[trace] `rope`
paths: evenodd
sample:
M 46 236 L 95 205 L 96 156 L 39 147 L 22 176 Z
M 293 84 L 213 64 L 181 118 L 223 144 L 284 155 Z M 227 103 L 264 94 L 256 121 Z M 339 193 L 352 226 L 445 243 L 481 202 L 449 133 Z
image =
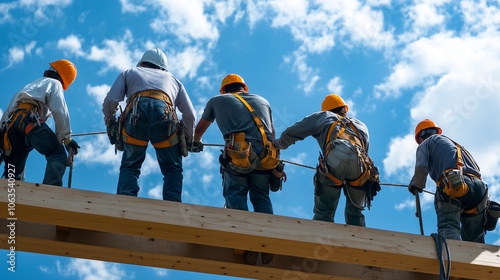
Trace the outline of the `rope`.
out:
M 105 134 L 108 132 L 103 131 L 105 132 L 97 132 L 85 133 L 75 134 L 71 134 L 71 137 L 77 137 L 81 136 L 94 135 L 101 134 Z
M 445 237 L 439 233 L 432 233 L 431 236 L 434 237 L 436 245 L 438 259 L 440 263 L 440 280 L 449 280 L 450 273 L 451 267 L 451 259 L 449 250 Z M 446 273 L 445 270 L 445 266 L 443 256 L 442 244 L 443 242 L 446 250 L 448 262 Z

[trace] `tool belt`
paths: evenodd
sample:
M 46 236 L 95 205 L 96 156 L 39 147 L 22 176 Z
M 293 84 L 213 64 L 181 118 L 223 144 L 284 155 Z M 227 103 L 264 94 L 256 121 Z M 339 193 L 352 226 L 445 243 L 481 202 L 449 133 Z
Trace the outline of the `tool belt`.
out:
M 494 201 L 488 201 L 488 205 L 486 213 L 486 221 L 485 228 L 487 231 L 491 231 L 495 230 L 496 226 L 497 226 L 498 220 L 500 217 L 500 204 Z
M 323 157 L 320 152 L 319 160 L 319 164 L 318 168 L 329 178 L 334 182 L 336 187 L 342 186 L 344 182 L 336 177 L 328 171 L 326 160 L 330 151 L 334 145 L 334 141 L 338 139 L 343 139 L 349 141 L 354 146 L 355 146 L 364 171 L 357 179 L 351 181 L 346 179 L 346 181 L 350 186 L 357 187 L 363 186 L 368 180 L 378 182 L 379 180 L 379 175 L 378 170 L 371 159 L 367 154 L 358 131 L 352 123 L 351 119 L 347 117 L 342 117 L 330 126 L 327 136 L 325 146 L 325 156 Z M 345 132 L 346 126 L 350 126 L 356 134 L 356 136 Z M 332 137 L 333 129 L 339 124 L 341 127 L 338 133 Z
M 177 144 L 182 140 L 178 136 L 178 132 L 177 127 L 178 123 L 178 119 L 169 96 L 167 94 L 160 91 L 152 90 L 146 90 L 138 92 L 132 97 L 125 110 L 120 116 L 120 126 L 121 126 L 119 138 L 125 143 L 127 143 L 139 146 L 147 146 L 149 141 L 142 140 L 134 138 L 127 134 L 125 128 L 125 119 L 130 112 L 132 114 L 130 120 L 134 125 L 140 115 L 137 112 L 137 107 L 141 97 L 147 97 L 165 101 L 167 108 L 164 109 L 166 114 L 174 123 L 176 132 L 167 139 L 159 142 L 153 143 L 151 144 L 156 148 L 165 148 L 173 146 Z M 169 136 L 171 132 L 171 128 L 169 126 Z
M 445 193 L 452 198 L 462 197 L 467 194 L 469 190 L 469 186 L 465 183 L 464 176 L 461 168 L 459 169 L 448 169 L 443 172 L 440 178 L 437 182 L 437 186 Z M 468 174 L 466 175 L 473 176 Z
M 38 126 L 43 122 L 40 117 L 41 111 L 39 107 L 33 104 L 29 103 L 22 103 L 10 114 L 9 120 L 6 124 L 6 128 L 3 135 L 3 142 L 2 147 L 6 156 L 10 156 L 12 151 L 12 147 L 9 138 L 11 130 L 19 116 L 22 116 L 18 124 L 18 129 L 22 131 L 22 125 L 28 115 L 31 119 L 29 124 L 25 125 L 24 130 L 25 135 L 28 135 L 32 129 Z
M 236 97 L 246 106 L 250 113 L 261 134 L 264 148 L 262 153 L 258 155 L 252 150 L 251 143 L 245 142 L 245 132 L 240 132 L 232 133 L 225 138 L 226 142 L 224 156 L 226 155 L 232 160 L 228 163 L 230 168 L 242 174 L 248 174 L 256 170 L 271 170 L 277 167 L 280 162 L 278 150 L 273 146 L 272 142 L 269 142 L 266 135 L 263 124 L 256 112 L 253 109 L 242 97 L 237 94 L 232 94 Z

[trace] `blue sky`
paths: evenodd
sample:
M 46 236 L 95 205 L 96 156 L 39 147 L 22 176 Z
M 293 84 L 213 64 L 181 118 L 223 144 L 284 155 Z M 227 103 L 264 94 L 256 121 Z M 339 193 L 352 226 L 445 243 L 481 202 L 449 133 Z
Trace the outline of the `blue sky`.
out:
M 277 133 L 312 113 L 320 110 L 323 98 L 330 93 L 339 94 L 349 103 L 351 115 L 365 122 L 370 131 L 370 154 L 381 172 L 381 182 L 406 184 L 411 180 L 416 147 L 413 134 L 415 124 L 428 117 L 443 128 L 443 132 L 465 146 L 474 156 L 479 164 L 493 200 L 500 201 L 500 127 L 496 114 L 500 100 L 500 1 L 403 0 L 312 0 L 263 1 L 165 0 L 76 1 L 68 0 L 21 0 L 0 2 L 0 79 L 3 84 L 0 114 L 4 111 L 13 95 L 26 84 L 42 75 L 52 61 L 68 58 L 78 67 L 78 76 L 65 95 L 70 114 L 73 133 L 105 131 L 101 107 L 103 98 L 119 73 L 137 63 L 144 51 L 153 47 L 160 47 L 168 56 L 169 70 L 183 82 L 200 117 L 208 98 L 218 94 L 220 82 L 225 75 L 236 72 L 244 78 L 251 92 L 264 96 L 271 103 Z M 13 276 L 3 265 L 0 276 L 12 279 L 175 279 L 181 277 L 192 279 L 223 279 L 227 277 L 25 253 L 18 253 L 18 272 Z M 76 138 L 82 148 L 75 160 L 72 187 L 110 193 L 115 193 L 121 155 L 115 155 L 105 135 Z M 218 163 L 219 148 L 206 148 L 204 152 L 184 159 L 183 202 L 220 207 L 224 205 Z M 414 199 L 404 188 L 384 187 L 375 199 L 371 211 L 365 211 L 368 227 L 419 234 Z M 282 191 L 271 195 L 276 214 L 311 219 L 313 204 L 313 171 L 287 164 L 286 170 L 289 180 Z M 160 199 L 162 177 L 155 159 L 154 149 L 150 146 L 142 171 L 139 196 Z M 314 138 L 308 138 L 282 152 L 282 159 L 316 166 L 319 148 Z M 34 151 L 28 159 L 26 181 L 41 182 L 46 160 Z M 436 232 L 436 221 L 431 194 L 422 196 L 425 234 Z M 203 138 L 203 143 L 222 144 L 222 135 L 213 124 Z M 499 229 L 486 235 L 486 243 L 500 245 Z M 344 223 L 342 198 L 335 222 Z M 433 182 L 428 182 L 428 190 L 434 190 Z

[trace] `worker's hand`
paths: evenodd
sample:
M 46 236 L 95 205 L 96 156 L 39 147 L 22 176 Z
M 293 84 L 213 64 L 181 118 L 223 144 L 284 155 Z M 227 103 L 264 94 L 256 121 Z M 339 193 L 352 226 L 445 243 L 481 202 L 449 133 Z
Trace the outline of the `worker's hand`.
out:
M 202 151 L 203 151 L 203 144 L 201 138 L 194 138 L 194 139 L 191 145 L 190 146 L 190 152 L 194 153 L 198 153 Z
M 413 194 L 415 196 L 417 195 L 417 191 L 419 193 L 421 193 L 423 192 L 423 188 L 422 188 L 415 186 L 410 185 L 408 188 L 409 192 Z
M 75 155 L 78 154 L 78 150 L 80 147 L 76 141 L 72 139 L 66 144 L 65 145 L 66 149 L 68 152 L 68 153 L 72 150 L 73 150 Z
M 107 135 L 109 139 L 111 145 L 115 145 L 116 143 L 118 131 L 118 122 L 114 121 L 108 124 L 106 128 L 107 128 Z

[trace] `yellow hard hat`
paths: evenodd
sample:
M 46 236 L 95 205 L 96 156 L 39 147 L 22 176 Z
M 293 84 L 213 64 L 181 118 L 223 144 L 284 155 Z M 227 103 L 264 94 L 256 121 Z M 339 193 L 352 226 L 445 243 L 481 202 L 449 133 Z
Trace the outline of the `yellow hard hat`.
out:
M 329 94 L 331 95 L 326 96 L 323 102 L 322 103 L 322 111 L 329 111 L 336 108 L 344 106 L 345 108 L 346 106 L 346 113 L 347 113 L 349 108 L 342 98 L 340 96 L 333 94 Z
M 438 130 L 438 134 L 440 134 L 442 133 L 442 129 L 435 124 L 432 120 L 426 119 L 425 119 L 418 124 L 415 130 L 415 139 L 418 144 L 421 144 L 418 142 L 418 138 L 421 131 L 430 128 L 435 128 Z
M 72 84 L 75 79 L 77 74 L 77 70 L 75 65 L 71 62 L 67 60 L 59 60 L 48 64 L 50 64 L 54 69 L 56 69 L 63 81 L 63 90 L 67 90 L 68 86 Z
M 242 77 L 236 74 L 228 74 L 222 81 L 220 91 L 221 94 L 224 94 L 224 87 L 230 84 L 239 83 L 243 85 L 246 93 L 247 91 L 248 93 L 248 88 L 244 81 Z

